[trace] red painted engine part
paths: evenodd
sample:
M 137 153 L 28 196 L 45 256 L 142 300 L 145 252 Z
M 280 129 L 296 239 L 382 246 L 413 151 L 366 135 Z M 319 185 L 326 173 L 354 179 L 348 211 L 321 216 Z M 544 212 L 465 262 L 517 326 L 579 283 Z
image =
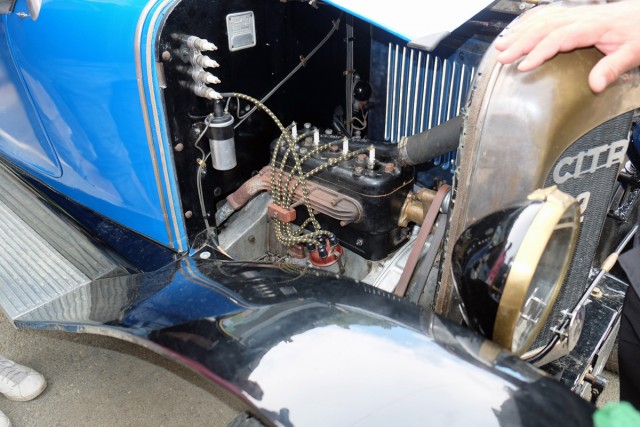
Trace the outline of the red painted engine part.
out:
M 329 256 L 321 258 L 318 249 L 309 252 L 309 258 L 312 264 L 316 267 L 326 267 L 330 266 L 334 264 L 342 257 L 343 253 L 343 248 L 339 243 L 334 246 L 331 245 L 328 238 L 325 238 L 325 247 Z

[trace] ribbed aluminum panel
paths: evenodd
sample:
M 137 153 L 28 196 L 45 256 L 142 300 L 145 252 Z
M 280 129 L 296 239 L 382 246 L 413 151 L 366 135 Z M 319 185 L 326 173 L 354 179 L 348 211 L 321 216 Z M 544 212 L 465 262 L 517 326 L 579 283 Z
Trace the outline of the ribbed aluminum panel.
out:
M 54 249 L 71 262 L 84 274 L 93 279 L 104 277 L 124 272 L 117 262 L 104 251 L 96 246 L 87 235 L 80 231 L 68 220 L 59 215 L 53 214 L 42 202 L 37 195 L 30 191 L 6 169 L 0 165 L 0 200 L 8 208 L 26 222 L 31 229 L 45 240 L 51 244 Z
M 0 201 L 0 304 L 9 318 L 14 319 L 72 290 L 89 283 L 90 279 L 57 251 L 27 224 L 14 213 L 7 205 Z
M 97 280 L 87 286 L 83 286 L 63 295 L 57 299 L 33 310 L 16 320 L 23 322 L 48 322 L 85 323 L 89 322 L 104 323 L 116 319 L 123 308 L 130 304 L 131 290 L 137 282 L 135 276 L 129 275 Z
M 388 48 L 386 108 L 385 117 L 385 139 L 397 143 L 403 136 L 412 135 L 432 128 L 458 115 L 465 101 L 475 70 L 460 62 L 441 58 L 435 55 L 389 43 Z M 436 160 L 435 164 L 442 164 L 443 168 L 454 168 L 454 154 L 450 153 Z

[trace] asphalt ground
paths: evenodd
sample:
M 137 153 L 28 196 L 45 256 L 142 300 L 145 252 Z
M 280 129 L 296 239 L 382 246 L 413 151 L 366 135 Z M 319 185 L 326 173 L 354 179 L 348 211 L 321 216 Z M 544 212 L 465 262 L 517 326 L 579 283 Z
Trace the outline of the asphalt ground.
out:
M 191 371 L 150 351 L 135 345 L 107 337 L 59 332 L 17 330 L 4 316 L 0 314 L 0 354 L 40 371 L 48 379 L 48 387 L 41 396 L 31 402 L 13 402 L 0 397 L 0 409 L 11 418 L 14 427 L 69 426 L 115 427 L 122 426 L 200 426 L 225 427 L 242 409 L 234 400 Z M 617 374 L 606 372 L 609 383 L 599 401 L 599 405 L 618 400 L 619 388 Z
M 241 409 L 234 400 L 191 371 L 138 346 L 107 337 L 59 332 L 17 330 L 0 312 L 0 354 L 39 371 L 47 378 L 48 386 L 42 395 L 30 402 L 13 402 L 0 396 L 0 408 L 11 420 L 14 427 L 68 427 L 81 426 L 104 427 L 131 426 L 202 426 L 225 427 Z

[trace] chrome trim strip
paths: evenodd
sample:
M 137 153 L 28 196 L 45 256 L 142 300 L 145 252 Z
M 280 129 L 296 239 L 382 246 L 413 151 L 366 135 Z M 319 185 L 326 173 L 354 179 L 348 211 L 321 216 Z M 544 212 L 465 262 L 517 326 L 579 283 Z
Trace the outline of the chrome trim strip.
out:
M 167 166 L 167 158 L 162 141 L 164 140 L 160 123 L 160 118 L 158 114 L 158 105 L 151 83 L 149 86 L 149 95 L 151 103 L 156 135 L 159 143 L 158 146 L 162 162 L 162 167 L 164 175 L 164 180 L 170 211 L 171 218 L 173 225 L 173 230 L 175 233 L 175 243 L 179 252 L 186 250 L 182 246 L 178 221 L 175 210 L 175 204 L 172 193 L 168 167 Z M 153 82 L 153 70 L 155 65 L 152 48 L 154 37 L 154 28 L 160 15 L 167 6 L 171 3 L 176 3 L 181 0 L 164 0 L 156 9 L 149 23 L 147 35 L 146 46 L 147 78 L 149 83 Z
M 409 123 L 411 107 L 411 89 L 414 85 L 413 67 L 414 59 L 414 51 L 412 48 L 410 51 L 409 58 L 407 83 L 406 98 L 404 109 L 404 128 L 402 129 L 402 133 L 398 139 L 399 142 L 403 135 L 409 134 Z
M 399 45 L 396 45 L 395 48 L 394 65 L 393 88 L 392 98 L 393 98 L 391 114 L 391 126 L 389 135 L 389 139 L 393 141 L 393 134 L 395 127 L 396 115 L 395 110 L 396 112 L 396 100 L 398 79 L 398 75 L 397 71 L 398 67 Z
M 448 67 L 448 61 L 444 58 L 443 63 L 440 86 L 440 90 L 438 102 L 438 112 L 437 121 L 434 126 L 434 127 L 442 123 L 443 123 L 443 108 L 444 110 L 443 100 L 445 93 L 445 85 L 443 82 L 446 78 Z
M 170 243 L 173 243 L 173 237 L 169 221 L 166 203 L 164 198 L 162 185 L 152 134 L 143 81 L 142 77 L 141 46 L 142 30 L 147 17 L 150 11 L 155 4 L 157 0 L 150 0 L 142 11 L 137 24 L 134 43 L 134 52 L 138 87 L 141 105 L 149 150 L 152 160 L 154 175 L 155 179 L 162 211 L 165 221 L 166 230 Z
M 462 96 L 464 91 L 466 66 L 464 63 L 461 68 L 460 81 L 460 83 L 458 93 L 457 103 L 456 110 L 456 116 L 460 114 L 460 111 L 462 107 Z
M 429 114 L 427 125 L 426 129 L 430 129 L 433 125 L 433 114 L 435 99 L 433 95 L 436 90 L 436 84 L 439 60 L 438 56 L 434 56 L 434 66 L 432 74 L 431 95 L 430 99 Z
M 386 141 L 390 139 L 390 121 L 389 117 L 390 113 L 390 107 L 389 102 L 390 104 L 391 84 L 390 86 L 391 78 L 391 65 L 392 49 L 392 45 L 393 44 L 389 43 L 388 48 L 387 73 L 387 80 L 386 89 L 387 87 L 386 96 L 385 121 L 385 130 L 384 132 Z
M 411 136 L 417 132 L 416 128 L 418 111 L 419 107 L 418 101 L 419 97 L 419 85 L 421 73 L 421 69 L 420 64 L 422 60 L 422 53 L 421 50 L 418 54 L 416 69 L 416 75 L 414 88 L 413 114 L 412 119 Z
M 400 87 L 398 100 L 397 121 L 396 133 L 394 142 L 399 142 L 402 136 L 402 118 L 400 112 L 402 111 L 404 98 L 405 77 L 406 63 L 407 60 L 406 55 L 406 47 L 403 47 L 402 52 L 402 57 L 400 75 Z
M 428 87 L 429 71 L 429 67 L 431 59 L 431 55 L 427 54 L 425 64 L 425 73 L 423 85 L 422 109 L 420 117 L 420 127 L 419 131 L 421 132 L 425 130 L 425 118 L 427 114 L 427 103 L 426 98 L 427 100 Z
M 449 85 L 449 92 L 448 96 L 447 107 L 446 120 L 449 120 L 451 117 L 451 109 L 453 100 L 454 90 L 454 85 L 453 80 L 455 79 L 456 71 L 456 64 L 457 63 L 453 62 L 451 73 L 451 82 Z

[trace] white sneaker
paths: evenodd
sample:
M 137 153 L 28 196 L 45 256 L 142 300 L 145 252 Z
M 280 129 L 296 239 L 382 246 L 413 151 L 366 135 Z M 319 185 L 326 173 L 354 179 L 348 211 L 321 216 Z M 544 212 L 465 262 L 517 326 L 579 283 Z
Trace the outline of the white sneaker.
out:
M 8 399 L 16 401 L 26 401 L 31 400 L 38 396 L 45 389 L 47 384 L 45 379 L 41 374 L 30 368 L 17 364 L 10 360 L 0 356 L 0 393 L 4 394 Z
M 11 422 L 7 416 L 1 411 L 0 412 L 0 427 L 11 427 Z

